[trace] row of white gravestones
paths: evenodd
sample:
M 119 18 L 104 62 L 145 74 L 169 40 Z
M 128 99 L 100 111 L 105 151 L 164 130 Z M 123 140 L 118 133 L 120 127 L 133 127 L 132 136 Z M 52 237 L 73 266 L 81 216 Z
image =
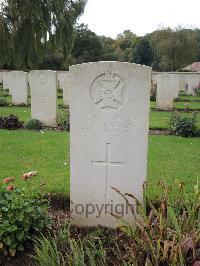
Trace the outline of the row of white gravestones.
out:
M 27 94 L 28 90 L 28 84 L 27 73 L 26 73 L 22 71 L 0 71 L 0 83 L 3 83 L 3 88 L 5 89 L 9 89 L 10 96 L 11 94 L 13 98 L 12 103 L 16 105 L 23 104 L 27 104 L 27 100 L 28 96 Z M 63 91 L 63 101 L 65 106 L 69 105 L 69 72 L 67 71 L 57 71 L 57 77 L 58 85 Z
M 173 108 L 173 100 L 178 97 L 180 91 L 184 91 L 188 94 L 190 94 L 194 95 L 194 89 L 200 82 L 200 73 L 194 73 L 172 72 L 168 73 L 164 72 L 163 73 L 159 72 L 161 73 L 153 73 L 152 78 L 153 81 L 157 83 L 157 96 L 156 100 L 157 104 L 157 108 L 160 109 L 167 110 Z
M 151 68 L 135 64 L 115 62 L 98 62 L 96 63 L 89 63 L 70 67 L 70 114 L 71 124 L 70 147 L 71 175 L 70 188 L 71 210 L 71 216 L 74 224 L 85 226 L 90 226 L 101 225 L 111 227 L 116 227 L 117 221 L 113 215 L 121 216 L 128 221 L 133 221 L 133 217 L 124 199 L 114 190 L 116 189 L 123 193 L 129 193 L 134 195 L 141 203 L 143 199 L 143 184 L 146 178 L 148 139 L 149 115 L 149 104 L 151 80 Z M 131 204 L 135 204 L 134 200 L 129 198 Z
M 22 71 L 3 71 L 1 72 L 3 87 L 5 89 L 9 89 L 9 92 L 12 97 L 12 103 L 16 105 L 24 104 L 28 104 L 28 84 L 29 82 L 31 93 L 31 118 L 40 120 L 44 125 L 49 126 L 56 126 L 57 108 L 57 75 L 60 82 L 60 87 L 63 88 L 63 100 L 65 105 L 69 105 L 69 73 L 67 72 L 57 73 L 53 71 L 41 70 L 35 70 L 37 71 L 32 71 L 28 74 Z

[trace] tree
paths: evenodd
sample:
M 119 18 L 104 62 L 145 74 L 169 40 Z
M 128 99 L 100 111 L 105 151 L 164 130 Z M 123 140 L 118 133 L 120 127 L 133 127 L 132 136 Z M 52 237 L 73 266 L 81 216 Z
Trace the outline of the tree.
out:
M 169 28 L 158 30 L 150 34 L 150 44 L 153 51 L 158 64 L 158 67 L 162 70 L 166 70 L 175 71 L 175 70 L 193 62 L 197 56 L 198 45 L 195 32 L 190 29 L 184 29 L 179 27 L 174 30 Z
M 12 63 L 11 60 L 10 52 L 11 50 L 10 42 L 11 38 L 11 35 L 9 31 L 8 26 L 5 22 L 5 21 L 1 14 L 0 17 L 0 68 L 7 68 Z
M 113 45 L 114 49 L 115 47 L 116 55 L 119 61 L 129 61 L 129 59 L 131 48 L 132 43 L 134 42 L 137 36 L 129 30 L 125 30 L 123 33 L 118 35 L 116 40 Z
M 147 35 L 146 37 L 139 37 L 134 41 L 136 42 L 132 43 L 130 55 L 129 61 L 132 62 L 139 64 L 143 64 L 149 66 L 151 66 L 153 61 L 153 55 L 152 50 L 149 43 L 149 39 Z
M 0 11 L 5 24 L 6 24 L 10 34 L 13 46 L 13 56 L 17 64 L 21 68 L 26 68 L 37 67 L 48 44 L 55 48 L 58 46 L 62 51 L 64 57 L 66 59 L 72 47 L 73 41 L 73 27 L 78 17 L 83 11 L 86 1 L 84 0 L 10 0 L 3 0 Z
M 114 46 L 115 40 L 109 37 L 104 36 L 100 36 L 100 38 L 102 46 L 102 51 L 101 60 L 104 61 L 115 61 L 117 60 L 117 56 L 116 55 Z
M 72 54 L 76 63 L 93 62 L 98 61 L 101 59 L 102 53 L 102 44 L 100 39 L 94 32 L 90 31 L 86 25 L 83 24 L 79 25 L 75 28 L 74 40 L 74 43 L 72 51 Z

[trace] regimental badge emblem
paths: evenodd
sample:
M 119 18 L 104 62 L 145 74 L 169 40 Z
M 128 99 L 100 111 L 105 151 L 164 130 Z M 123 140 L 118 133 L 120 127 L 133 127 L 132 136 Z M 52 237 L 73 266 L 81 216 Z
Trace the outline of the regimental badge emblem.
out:
M 127 90 L 125 82 L 120 76 L 112 73 L 104 73 L 96 78 L 92 84 L 91 89 L 91 97 L 96 107 L 101 108 L 107 111 L 115 110 L 118 109 L 123 106 L 126 100 L 127 94 Z

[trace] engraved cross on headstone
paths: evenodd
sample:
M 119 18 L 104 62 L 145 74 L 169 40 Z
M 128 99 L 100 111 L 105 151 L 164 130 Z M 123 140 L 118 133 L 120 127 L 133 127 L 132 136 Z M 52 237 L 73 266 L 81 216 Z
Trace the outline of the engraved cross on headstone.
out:
M 105 197 L 108 198 L 109 198 L 110 194 L 110 185 L 111 187 L 110 180 L 110 175 L 109 168 L 113 166 L 120 166 L 124 167 L 125 166 L 124 162 L 111 161 L 110 159 L 111 155 L 111 151 L 110 147 L 111 145 L 110 143 L 106 143 L 106 160 L 104 161 L 97 161 L 91 160 L 91 163 L 94 165 L 98 165 L 107 167 L 106 168 L 106 180 Z

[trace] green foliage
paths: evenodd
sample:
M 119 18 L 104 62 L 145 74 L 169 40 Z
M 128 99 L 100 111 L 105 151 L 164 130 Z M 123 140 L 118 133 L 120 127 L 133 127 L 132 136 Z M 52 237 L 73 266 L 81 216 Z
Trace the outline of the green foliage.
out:
M 192 115 L 188 113 L 181 113 L 175 112 L 173 113 L 172 113 L 168 121 L 168 127 L 170 131 L 171 131 L 173 135 L 185 137 L 191 137 L 196 135 L 198 131 L 197 122 L 197 117 L 195 111 Z
M 19 121 L 18 117 L 12 114 L 8 115 L 10 116 L 0 117 L 0 129 L 7 129 L 11 130 L 18 129 L 22 127 L 23 123 Z
M 109 37 L 101 36 L 100 37 L 101 42 L 102 46 L 102 50 L 101 59 L 103 61 L 117 61 L 118 59 L 116 55 L 114 46 L 115 40 Z
M 149 35 L 150 39 L 150 45 L 154 54 L 155 61 L 154 65 L 156 69 L 164 71 L 173 71 L 189 64 L 195 60 L 198 52 L 197 34 L 192 30 L 178 27 L 174 30 L 167 28 L 160 29 L 154 32 Z
M 60 130 L 63 130 L 70 131 L 70 114 L 69 109 L 65 109 L 65 110 L 60 112 L 58 115 L 57 122 L 58 120 L 58 126 Z
M 11 43 L 11 34 L 9 31 L 9 26 L 0 12 L 0 68 L 7 68 L 10 64 L 11 66 L 11 49 L 10 51 L 11 46 L 10 41 Z
M 6 100 L 4 98 L 0 98 L 0 106 L 6 106 L 7 104 Z
M 35 251 L 36 255 L 33 257 L 36 263 L 36 265 L 41 266 L 45 265 L 58 266 L 56 265 L 62 266 L 66 265 L 64 261 L 64 258 L 58 249 L 58 244 L 56 240 L 49 234 L 49 236 L 47 237 L 43 236 L 36 238 L 35 239 Z
M 126 233 L 130 238 L 129 245 L 131 265 L 191 265 L 196 261 L 198 261 L 200 254 L 199 243 L 200 239 L 199 222 L 200 200 L 200 192 L 198 184 L 194 187 L 192 199 L 186 192 L 186 189 L 183 182 L 176 180 L 174 186 L 169 188 L 165 183 L 161 182 L 159 186 L 160 190 L 160 198 L 156 208 L 149 200 L 148 202 L 149 208 L 147 213 L 145 208 L 137 201 L 137 212 L 131 208 L 129 209 L 132 211 L 135 221 L 133 226 L 123 222 L 119 228 Z M 120 193 L 129 204 L 130 198 L 134 197 L 134 196 Z
M 0 97 L 8 97 L 9 95 L 9 91 L 7 88 L 6 90 L 1 88 L 0 86 Z
M 197 85 L 194 89 L 195 96 L 200 96 L 200 84 L 199 82 L 198 87 Z
M 136 36 L 136 35 L 129 30 L 125 30 L 123 33 L 118 35 L 113 45 L 113 46 L 115 49 L 115 53 L 118 59 L 118 61 L 129 61 L 131 49 L 132 44 L 134 43 L 137 37 Z
M 138 37 L 134 43 L 132 43 L 131 48 L 131 50 L 129 60 L 130 62 L 134 62 L 134 63 L 146 65 L 151 66 L 154 59 L 153 57 L 153 53 L 150 46 L 149 42 L 149 38 L 147 37 Z
M 3 35 L 3 38 L 9 45 L 11 56 L 10 56 L 18 67 L 26 69 L 37 67 L 39 64 L 43 55 L 45 56 L 47 52 L 52 53 L 52 48 L 54 52 L 59 48 L 62 53 L 65 60 L 68 56 L 72 47 L 73 41 L 73 27 L 78 17 L 83 11 L 86 1 L 84 0 L 34 0 L 36 1 L 28 0 L 25 1 L 21 0 L 8 0 L 10 1 L 3 0 L 0 10 L 1 11 L 0 24 L 0 31 Z M 0 36 L 0 52 L 3 48 L 3 53 L 6 54 L 6 47 Z M 4 55 L 3 62 L 5 65 L 5 62 Z
M 42 236 L 35 239 L 35 251 L 36 255 L 34 257 L 35 262 L 38 266 L 49 265 L 55 266 L 59 265 L 63 266 L 68 265 L 82 265 L 82 266 L 106 265 L 106 252 L 103 247 L 101 240 L 92 241 L 86 240 L 76 239 L 70 236 L 70 224 L 65 222 L 64 226 L 56 234 L 50 235 L 50 234 L 46 237 Z
M 93 32 L 89 30 L 87 26 L 83 24 L 81 24 L 75 28 L 74 41 L 73 49 L 72 50 L 72 54 L 76 63 L 81 63 L 99 61 L 101 57 L 102 51 L 102 46 L 100 38 Z
M 179 93 L 179 97 L 189 96 L 188 95 L 185 91 L 184 91 L 180 91 Z
M 1 186 L 0 191 L 0 254 L 6 256 L 15 256 L 17 251 L 23 251 L 25 243 L 31 239 L 34 235 L 49 225 L 50 221 L 48 217 L 47 212 L 48 208 L 47 201 L 43 199 L 39 193 L 26 193 L 25 189 L 20 188 L 11 184 Z M 4 180 L 4 183 L 13 182 L 13 178 L 8 178 Z M 28 180 L 23 182 L 29 182 Z
M 186 193 L 186 188 L 183 182 L 176 180 L 173 184 L 172 188 L 161 181 L 158 185 L 158 189 L 160 193 L 159 198 L 156 202 L 152 203 L 146 194 L 146 205 L 144 206 L 136 200 L 134 196 L 130 194 L 123 194 L 119 191 L 113 188 L 114 191 L 124 198 L 133 216 L 133 223 L 128 223 L 117 217 L 120 226 L 115 230 L 101 227 L 93 228 L 81 228 L 71 227 L 69 222 L 65 222 L 61 228 L 45 236 L 35 238 L 35 253 L 34 260 L 38 266 L 47 265 L 63 265 L 79 265 L 83 266 L 106 265 L 155 265 L 159 266 L 164 265 L 191 265 L 199 259 L 200 253 L 199 244 L 200 238 L 199 223 L 200 197 L 200 193 L 198 181 L 194 188 L 192 197 Z M 137 206 L 133 209 L 129 199 L 134 199 Z
M 42 123 L 41 121 L 40 123 L 40 121 L 36 119 L 32 119 L 30 120 L 25 124 L 25 128 L 29 130 L 42 130 L 44 127 Z
M 50 55 L 48 52 L 47 52 L 42 59 L 42 61 L 40 63 L 39 68 L 42 69 L 47 70 L 45 69 L 58 70 L 62 70 L 60 69 L 64 68 L 65 62 L 64 57 L 62 53 L 53 53 L 53 50 Z

